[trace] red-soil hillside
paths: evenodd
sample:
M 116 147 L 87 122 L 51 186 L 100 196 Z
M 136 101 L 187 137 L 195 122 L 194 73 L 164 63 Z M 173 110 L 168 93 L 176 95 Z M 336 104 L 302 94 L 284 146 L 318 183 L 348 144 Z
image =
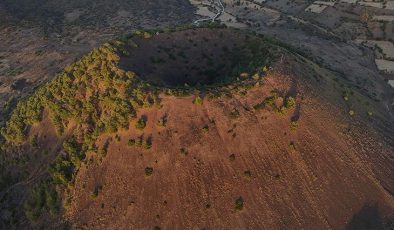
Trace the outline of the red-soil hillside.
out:
M 170 96 L 163 96 L 162 108 L 145 109 L 138 112 L 138 117 L 143 116 L 147 121 L 147 127 L 141 131 L 135 130 L 133 121 L 130 130 L 118 133 L 120 140 L 112 134 L 100 137 L 101 143 L 111 139 L 106 159 L 100 164 L 94 161 L 81 169 L 76 180 L 71 211 L 66 215 L 74 226 L 98 229 L 152 229 L 156 226 L 165 229 L 340 229 L 345 227 L 362 226 L 382 227 L 393 218 L 394 204 L 392 193 L 394 189 L 394 176 L 393 145 L 384 141 L 377 130 L 370 127 L 374 120 L 367 120 L 366 111 L 356 110 L 354 117 L 350 116 L 341 96 L 333 90 L 330 81 L 324 78 L 318 82 L 308 78 L 310 74 L 302 71 L 309 68 L 286 58 L 266 78 L 264 86 L 248 91 L 245 96 L 234 95 L 211 100 L 205 99 L 202 105 L 192 104 L 193 97 L 178 98 Z M 283 95 L 293 95 L 297 100 L 297 106 L 281 115 L 269 110 L 254 111 L 253 107 L 272 94 L 273 89 Z M 152 138 L 152 148 L 146 149 L 128 145 L 128 140 L 142 136 Z M 244 201 L 242 210 L 237 210 L 235 202 L 240 196 Z M 162 117 L 166 117 L 166 127 L 158 127 L 157 122 Z M 144 175 L 146 166 L 154 169 L 151 176 Z M 92 193 L 98 185 L 100 189 L 96 198 L 92 198 Z M 291 130 L 291 120 L 297 120 L 297 127 Z M 239 116 L 230 115 L 236 110 Z
M 43 108 L 42 120 L 27 128 L 27 140 L 17 147 L 9 144 L 4 152 L 8 154 L 28 155 L 27 164 L 21 166 L 30 176 L 0 192 L 3 226 L 16 226 L 27 229 L 49 226 L 67 226 L 73 229 L 384 229 L 394 228 L 394 139 L 393 120 L 382 105 L 366 96 L 343 79 L 303 57 L 270 45 L 263 47 L 256 43 L 270 57 L 270 67 L 266 66 L 260 74 L 244 73 L 237 79 L 229 78 L 226 85 L 217 84 L 221 79 L 198 82 L 199 71 L 193 72 L 188 80 L 182 81 L 183 72 L 188 69 L 188 62 L 182 62 L 177 73 L 177 81 L 160 80 L 157 76 L 167 76 L 175 60 L 157 61 L 157 45 L 170 48 L 171 42 L 178 44 L 172 51 L 175 55 L 190 40 L 207 48 L 223 38 L 227 47 L 232 47 L 231 38 L 237 40 L 240 48 L 252 62 L 259 53 L 242 46 L 242 41 L 257 41 L 240 32 L 215 29 L 196 29 L 181 33 L 185 40 L 165 39 L 168 33 L 156 35 L 144 34 L 125 42 L 130 45 L 122 50 L 123 54 L 118 56 L 102 51 L 112 62 L 108 63 L 116 81 L 99 81 L 92 75 L 80 73 L 66 74 L 58 79 L 59 84 L 72 83 L 76 88 L 75 97 L 82 101 L 99 94 L 91 103 L 97 103 L 97 107 L 79 106 L 86 111 L 101 110 L 96 113 L 87 113 L 62 122 L 65 126 L 61 135 L 55 133 L 62 127 L 60 122 L 54 123 L 54 105 L 51 100 L 60 100 L 55 92 L 38 102 Z M 85 122 L 99 117 L 101 122 L 108 122 L 110 96 L 117 95 L 120 102 L 135 99 L 127 96 L 133 81 L 132 75 L 116 68 L 116 63 L 137 73 L 139 77 L 158 86 L 157 99 L 149 93 L 147 101 L 156 100 L 146 107 L 143 101 L 133 116 L 111 116 L 118 121 L 125 117 L 127 125 L 114 131 L 101 132 L 91 144 L 80 148 L 78 144 L 96 134 L 88 130 L 103 130 L 101 126 Z M 42 193 L 30 188 L 45 177 L 46 169 L 56 158 L 59 169 L 52 165 L 48 174 L 56 178 L 41 184 Z M 185 51 L 179 58 L 190 60 L 191 65 L 207 68 L 211 65 L 199 62 L 192 52 Z M 3 135 L 9 139 L 23 140 L 23 136 L 17 136 L 18 130 L 10 122 Z M 77 67 L 90 73 L 97 68 L 86 58 Z M 197 86 L 188 90 L 193 93 L 174 93 L 174 87 L 185 84 Z M 219 56 L 211 55 L 213 60 L 227 56 L 226 49 L 218 49 Z M 19 175 L 18 166 L 13 166 L 8 175 Z M 53 202 L 53 182 L 56 186 L 57 202 Z M 159 71 L 148 73 L 141 65 Z M 230 69 L 231 59 L 221 60 Z M 76 137 L 67 143 L 62 143 L 74 133 Z M 60 209 L 52 207 L 53 203 L 63 203 Z M 19 221 L 12 222 L 11 216 L 18 217 Z M 233 71 L 218 72 L 227 76 Z M 34 202 L 35 194 L 42 203 Z M 100 59 L 100 54 L 93 53 L 93 57 Z M 92 85 L 80 83 L 87 79 Z M 124 111 L 114 105 L 114 111 Z M 141 52 L 140 48 L 145 46 L 147 52 Z M 68 175 L 70 167 L 75 175 Z M 78 157 L 79 151 L 87 154 Z M 74 109 L 70 114 L 79 114 Z M 211 50 L 200 48 L 203 52 Z

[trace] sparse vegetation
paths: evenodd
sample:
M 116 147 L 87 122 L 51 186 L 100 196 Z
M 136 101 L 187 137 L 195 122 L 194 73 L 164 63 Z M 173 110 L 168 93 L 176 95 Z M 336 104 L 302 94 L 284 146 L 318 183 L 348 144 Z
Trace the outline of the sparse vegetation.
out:
M 268 108 L 272 109 L 275 113 L 279 115 L 286 115 L 288 110 L 294 108 L 296 105 L 296 101 L 294 97 L 290 96 L 284 99 L 283 97 L 279 96 L 277 92 L 273 91 L 271 96 L 266 97 L 261 103 L 256 104 L 253 108 L 256 110 L 260 110 Z
M 9 145 L 18 145 L 26 142 L 28 131 L 30 126 L 42 120 L 44 110 L 54 126 L 58 135 L 64 137 L 63 150 L 48 167 L 49 177 L 45 183 L 39 187 L 32 190 L 31 198 L 25 204 L 25 214 L 33 222 L 46 212 L 55 212 L 53 201 L 57 196 L 55 186 L 61 191 L 73 184 L 75 176 L 85 159 L 85 155 L 88 151 L 97 152 L 96 141 L 102 133 L 111 133 L 128 128 L 130 119 L 135 117 L 137 109 L 144 107 L 150 107 L 159 103 L 157 90 L 136 78 L 133 72 L 121 70 L 118 66 L 120 58 L 118 54 L 127 54 L 123 48 L 125 44 L 120 41 L 114 41 L 94 50 L 79 61 L 66 68 L 51 81 L 45 84 L 29 97 L 19 102 L 16 106 L 4 128 L 1 129 L 1 133 Z M 109 142 L 108 139 L 97 153 L 101 159 L 106 156 Z M 146 140 L 140 145 L 147 149 L 151 148 L 151 141 Z M 31 143 L 33 147 L 38 146 L 38 137 L 33 136 Z M 76 125 L 73 129 L 68 130 L 70 122 Z M 120 141 L 119 135 L 115 140 Z M 66 130 L 68 138 L 64 135 Z M 68 200 L 66 193 L 64 199 Z M 65 207 L 69 204 L 65 201 Z
M 129 139 L 128 144 L 128 146 L 130 146 L 143 147 L 145 149 L 150 149 L 152 147 L 152 143 L 150 138 L 146 139 L 143 138 L 143 136 L 141 136 L 135 139 Z
M 70 120 L 76 121 L 80 128 L 75 129 L 75 135 L 84 137 L 83 142 L 87 147 L 91 146 L 99 134 L 105 132 L 114 132 L 120 129 L 124 129 L 128 128 L 129 119 L 135 116 L 136 108 L 151 106 L 158 102 L 156 93 L 151 90 L 147 84 L 141 82 L 134 77 L 134 73 L 125 71 L 118 68 L 119 56 L 116 54 L 123 49 L 124 43 L 117 41 L 116 42 L 108 43 L 92 52 L 79 61 L 68 67 L 52 81 L 42 87 L 33 95 L 24 101 L 19 102 L 5 128 L 2 129 L 2 133 L 6 140 L 13 143 L 22 143 L 26 137 L 26 127 L 41 120 L 41 115 L 44 108 L 48 110 L 49 115 L 58 132 L 61 136 Z M 85 91 L 89 96 L 82 98 L 75 96 Z
M 37 148 L 38 146 L 38 136 L 36 135 L 34 135 L 31 141 L 31 145 L 33 148 Z
M 58 213 L 59 209 L 58 204 L 58 197 L 53 185 L 49 181 L 41 182 L 33 187 L 27 199 L 24 204 L 24 211 L 26 216 L 31 223 L 35 223 L 39 219 L 41 215 L 48 212 L 53 216 Z
M 235 157 L 236 159 L 235 154 L 231 154 L 229 157 L 230 162 L 231 161 L 235 161 Z

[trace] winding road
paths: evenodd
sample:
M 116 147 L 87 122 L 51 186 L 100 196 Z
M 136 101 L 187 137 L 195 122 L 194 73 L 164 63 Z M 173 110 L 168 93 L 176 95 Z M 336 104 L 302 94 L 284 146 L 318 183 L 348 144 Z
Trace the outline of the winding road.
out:
M 220 9 L 219 9 L 217 14 L 211 17 L 200 19 L 199 19 L 195 21 L 194 20 L 194 24 L 198 24 L 205 21 L 209 21 L 214 22 L 219 16 L 225 12 L 225 10 L 224 6 L 222 2 L 222 0 L 213 0 L 212 4 L 210 5 L 213 5 L 216 9 L 217 5 L 214 3 L 218 2 L 219 4 Z

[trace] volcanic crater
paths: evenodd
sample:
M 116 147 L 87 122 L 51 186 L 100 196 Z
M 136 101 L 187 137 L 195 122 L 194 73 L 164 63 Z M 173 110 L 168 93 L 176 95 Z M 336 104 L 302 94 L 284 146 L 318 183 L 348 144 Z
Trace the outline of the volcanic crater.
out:
M 123 69 L 132 71 L 137 73 L 140 78 L 155 85 L 170 87 L 191 86 L 209 86 L 231 82 L 237 79 L 241 75 L 245 77 L 248 72 L 256 71 L 255 68 L 267 66 L 272 62 L 274 55 L 271 50 L 272 48 L 263 38 L 239 31 L 231 29 L 194 28 L 189 30 L 177 31 L 170 33 L 157 33 L 153 35 L 142 32 L 138 33 L 141 36 L 135 36 L 130 40 L 128 40 L 129 47 L 127 51 L 128 55 L 121 57 L 120 65 Z

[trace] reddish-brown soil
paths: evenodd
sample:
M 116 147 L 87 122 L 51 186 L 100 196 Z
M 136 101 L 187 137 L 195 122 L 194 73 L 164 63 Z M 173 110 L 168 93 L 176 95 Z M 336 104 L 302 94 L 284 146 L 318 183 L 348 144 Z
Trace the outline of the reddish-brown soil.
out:
M 162 108 L 145 109 L 138 112 L 138 116 L 146 116 L 148 126 L 141 132 L 134 128 L 135 121 L 131 121 L 129 130 L 118 133 L 120 141 L 116 140 L 115 135 L 102 136 L 98 142 L 101 146 L 108 138 L 112 139 L 107 156 L 101 163 L 96 159 L 91 160 L 87 165 L 81 168 L 76 180 L 71 207 L 65 215 L 74 228 L 97 229 L 152 229 L 157 226 L 163 229 L 301 229 L 358 229 L 368 226 L 374 229 L 384 228 L 394 217 L 394 180 L 393 139 L 379 128 L 379 111 L 375 118 L 367 118 L 365 106 L 354 106 L 355 115 L 351 117 L 340 93 L 324 70 L 309 64 L 297 64 L 292 60 L 284 58 L 266 78 L 265 86 L 250 90 L 245 96 L 235 95 L 210 100 L 206 97 L 202 106 L 192 104 L 193 97 L 177 98 L 163 95 Z M 255 112 L 252 107 L 271 94 L 271 90 L 279 90 L 282 94 L 296 96 L 297 106 L 282 116 L 267 109 Z M 152 140 L 152 148 L 148 150 L 127 145 L 128 140 L 142 135 Z M 244 199 L 244 208 L 236 211 L 235 202 L 240 196 Z M 165 127 L 158 127 L 155 122 L 164 115 L 168 121 Z M 297 130 L 290 130 L 290 120 L 298 120 Z M 101 186 L 98 196 L 93 199 L 92 194 L 96 186 Z M 152 166 L 153 174 L 146 177 L 144 169 Z M 241 116 L 235 118 L 229 115 L 236 108 Z M 235 160 L 230 160 L 230 154 L 235 154 Z M 385 130 L 392 135 L 392 130 Z

